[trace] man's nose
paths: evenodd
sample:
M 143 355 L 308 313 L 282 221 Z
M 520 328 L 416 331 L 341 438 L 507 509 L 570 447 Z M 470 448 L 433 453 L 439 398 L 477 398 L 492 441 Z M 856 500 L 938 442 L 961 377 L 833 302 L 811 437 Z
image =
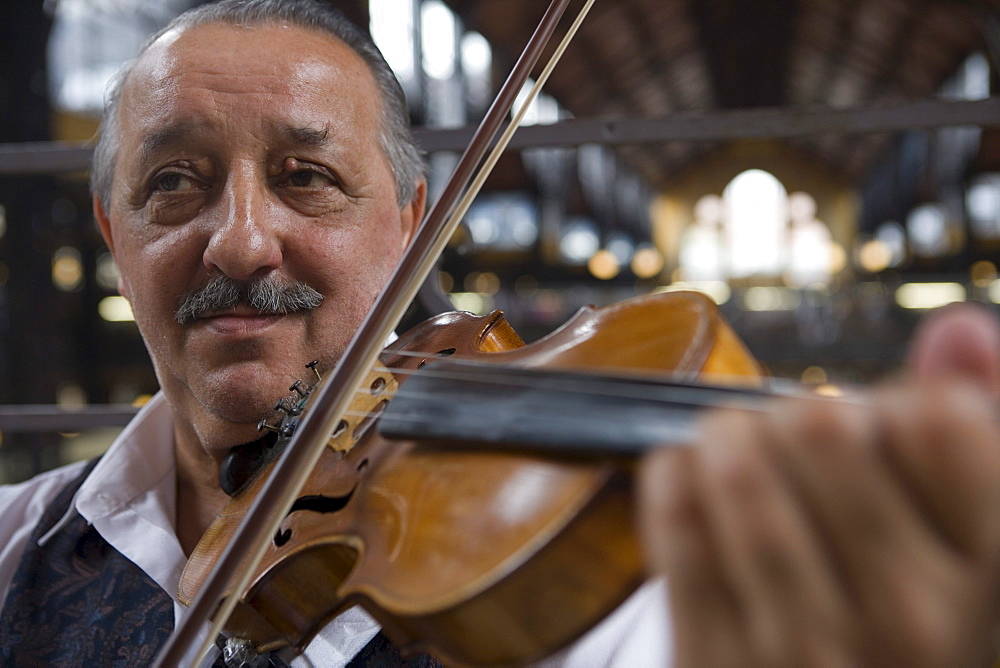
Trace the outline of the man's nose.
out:
M 269 220 L 266 188 L 249 175 L 234 175 L 229 179 L 223 195 L 217 203 L 219 207 L 217 223 L 205 248 L 203 262 L 209 270 L 221 273 L 237 280 L 246 280 L 263 275 L 280 267 L 282 260 L 282 249 L 280 237 L 274 221 Z

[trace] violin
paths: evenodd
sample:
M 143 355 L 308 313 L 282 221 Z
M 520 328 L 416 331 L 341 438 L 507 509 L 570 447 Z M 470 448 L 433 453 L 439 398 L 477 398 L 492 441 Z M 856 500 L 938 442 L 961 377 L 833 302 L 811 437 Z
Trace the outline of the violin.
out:
M 275 534 L 225 627 L 227 633 L 251 641 L 257 651 L 304 647 L 325 623 L 351 606 L 361 605 L 378 620 L 387 636 L 404 652 L 427 652 L 448 664 L 512 664 L 545 658 L 584 633 L 625 600 L 644 579 L 644 565 L 634 529 L 630 459 L 612 456 L 568 460 L 531 454 L 531 438 L 500 435 L 501 442 L 519 442 L 520 451 L 469 448 L 497 438 L 513 421 L 490 405 L 478 406 L 482 421 L 449 419 L 434 385 L 456 383 L 453 360 L 478 369 L 479 383 L 460 377 L 467 402 L 504 400 L 521 387 L 511 387 L 511 369 L 536 373 L 529 400 L 537 440 L 566 441 L 561 425 L 587 420 L 591 410 L 583 401 L 571 415 L 555 395 L 573 392 L 585 371 L 591 380 L 607 376 L 647 397 L 678 385 L 661 377 L 693 381 L 716 375 L 741 378 L 747 387 L 761 385 L 761 369 L 704 295 L 678 292 L 641 297 L 600 309 L 586 308 L 549 336 L 526 347 L 499 312 L 479 317 L 464 313 L 446 313 L 421 324 L 386 349 L 344 424 L 332 434 L 320 461 Z M 181 579 L 181 600 L 189 603 L 258 492 L 264 473 L 233 500 L 197 546 Z M 608 435 L 631 446 L 671 441 L 671 420 L 649 433 L 620 416 L 599 429 L 574 433 L 564 451 L 585 450 Z M 428 434 L 426 425 L 444 424 L 450 435 Z M 416 403 L 392 414 L 396 398 Z M 409 417 L 426 412 L 425 396 L 435 401 L 422 421 Z M 537 395 L 538 376 L 551 384 Z M 649 409 L 664 416 L 662 400 Z
M 459 663 L 508 663 L 542 657 L 582 634 L 626 598 L 644 577 L 631 521 L 631 478 L 627 462 L 564 461 L 500 452 L 458 452 L 440 446 L 481 439 L 473 433 L 440 439 L 395 433 L 393 440 L 371 431 L 375 420 L 365 416 L 352 425 L 352 416 L 393 411 L 390 399 L 410 372 L 439 366 L 441 357 L 492 362 L 493 368 L 583 369 L 647 374 L 670 371 L 694 380 L 706 372 L 758 376 L 759 368 L 704 297 L 669 295 L 642 298 L 603 309 L 584 311 L 544 341 L 526 347 L 499 314 L 479 318 L 451 313 L 420 326 L 384 352 L 380 345 L 395 328 L 531 103 L 595 0 L 587 0 L 505 132 L 494 138 L 571 0 L 553 0 L 440 196 L 339 361 L 313 392 L 294 403 L 294 430 L 278 427 L 280 447 L 264 447 L 260 462 L 234 484 L 237 496 L 199 544 L 185 571 L 180 597 L 191 605 L 158 657 L 156 666 L 171 666 L 190 661 L 192 647 L 204 651 L 221 628 L 261 650 L 304 646 L 329 618 L 357 603 L 366 606 L 396 643 L 405 649 L 425 649 L 444 660 Z M 492 417 L 477 431 L 489 433 Z

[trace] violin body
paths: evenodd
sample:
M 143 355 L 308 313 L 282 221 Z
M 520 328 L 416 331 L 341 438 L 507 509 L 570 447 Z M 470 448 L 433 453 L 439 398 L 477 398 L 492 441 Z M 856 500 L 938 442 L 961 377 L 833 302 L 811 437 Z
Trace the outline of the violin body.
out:
M 447 664 L 510 664 L 542 659 L 583 634 L 619 605 L 644 580 L 644 567 L 633 524 L 633 490 L 629 463 L 614 459 L 567 461 L 522 453 L 467 451 L 426 442 L 384 439 L 364 418 L 346 418 L 290 512 L 226 626 L 227 634 L 251 640 L 260 652 L 288 645 L 300 649 L 333 617 L 353 605 L 363 605 L 403 651 L 426 651 Z M 761 370 L 706 298 L 694 293 L 669 293 L 637 298 L 605 308 L 585 308 L 554 333 L 526 347 L 499 312 L 481 317 L 463 313 L 442 314 L 416 327 L 383 352 L 382 361 L 391 372 L 373 373 L 370 397 L 359 398 L 364 411 L 378 411 L 408 376 L 444 356 L 484 361 L 498 366 L 664 374 L 693 381 L 711 373 L 759 379 Z M 253 500 L 266 472 L 224 510 L 193 553 L 181 581 L 181 601 L 190 601 Z

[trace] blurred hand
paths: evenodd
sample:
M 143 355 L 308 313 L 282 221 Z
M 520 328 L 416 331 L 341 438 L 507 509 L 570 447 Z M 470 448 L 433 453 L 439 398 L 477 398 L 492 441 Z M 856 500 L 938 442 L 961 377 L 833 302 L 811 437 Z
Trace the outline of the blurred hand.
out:
M 964 304 L 931 317 L 915 338 L 907 380 L 875 390 L 864 405 L 812 400 L 782 400 L 760 413 L 721 409 L 704 416 L 699 440 L 690 449 L 658 451 L 647 458 L 640 472 L 640 521 L 651 569 L 667 578 L 677 665 L 862 665 L 953 666 L 988 662 L 996 657 L 995 633 L 1000 615 L 1000 431 L 997 420 L 1000 397 L 1000 325 L 986 312 Z

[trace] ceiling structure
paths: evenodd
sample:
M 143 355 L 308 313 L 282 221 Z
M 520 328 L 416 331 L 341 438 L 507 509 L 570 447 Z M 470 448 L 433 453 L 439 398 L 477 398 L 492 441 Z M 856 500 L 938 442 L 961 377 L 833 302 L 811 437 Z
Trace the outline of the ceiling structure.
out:
M 779 0 L 598 0 L 550 81 L 546 90 L 577 118 L 631 115 L 658 116 L 674 113 L 766 107 L 860 107 L 931 98 L 969 54 L 978 51 L 989 53 L 988 36 L 1000 41 L 1000 2 L 994 0 Z M 513 61 L 548 4 L 537 0 L 447 0 L 468 27 L 484 34 L 501 56 Z M 829 135 L 787 141 L 794 147 L 858 184 L 889 138 L 885 134 Z M 629 150 L 630 160 L 652 183 L 661 182 L 713 146 L 678 142 Z

